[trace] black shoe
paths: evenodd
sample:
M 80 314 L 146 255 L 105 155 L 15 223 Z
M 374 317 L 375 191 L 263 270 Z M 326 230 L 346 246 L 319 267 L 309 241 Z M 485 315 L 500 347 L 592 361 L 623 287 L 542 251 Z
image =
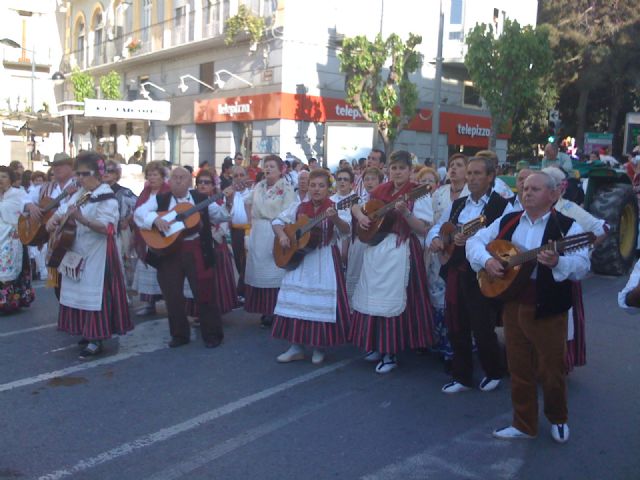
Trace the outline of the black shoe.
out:
M 79 355 L 79 359 L 84 360 L 94 357 L 100 354 L 103 350 L 102 346 L 102 342 L 88 342 L 85 348 L 81 351 Z
M 220 346 L 222 342 L 222 339 L 214 339 L 216 340 L 206 341 L 205 344 L 205 348 L 216 348 Z
M 272 326 L 273 320 L 273 315 L 264 315 L 261 317 L 261 321 L 260 326 L 263 328 L 268 328 Z
M 169 342 L 168 346 L 171 348 L 176 348 L 185 345 L 187 345 L 190 341 L 189 339 L 185 339 L 180 337 L 173 337 L 171 341 Z

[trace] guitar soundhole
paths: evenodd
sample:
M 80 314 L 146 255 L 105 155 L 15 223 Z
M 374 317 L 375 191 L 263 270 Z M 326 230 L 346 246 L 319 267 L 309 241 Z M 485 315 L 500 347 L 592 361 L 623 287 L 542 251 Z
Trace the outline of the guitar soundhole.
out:
M 295 237 L 296 241 L 299 241 L 302 235 L 301 236 L 301 232 L 298 228 L 295 233 Z

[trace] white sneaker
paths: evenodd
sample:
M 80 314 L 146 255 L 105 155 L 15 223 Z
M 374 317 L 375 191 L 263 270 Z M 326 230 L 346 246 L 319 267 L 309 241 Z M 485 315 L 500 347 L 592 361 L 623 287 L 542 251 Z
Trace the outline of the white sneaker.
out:
M 381 361 L 377 365 L 375 369 L 376 373 L 383 374 L 388 373 L 397 368 L 397 364 L 395 356 L 390 354 L 385 354 Z
M 495 430 L 493 432 L 493 437 L 504 440 L 521 439 L 532 439 L 536 437 L 528 434 L 527 434 L 512 426 L 508 426 L 501 429 Z
M 380 352 L 374 351 L 369 351 L 364 357 L 365 362 L 366 361 L 373 362 L 378 362 L 382 359 L 382 355 Z
M 566 443 L 569 438 L 569 428 L 567 424 L 553 424 L 551 427 L 551 435 L 554 440 L 558 443 Z
M 325 358 L 325 354 L 322 350 L 314 349 L 312 356 L 312 363 L 316 365 L 323 363 L 323 362 Z
M 441 391 L 444 393 L 451 394 L 463 392 L 471 389 L 471 388 L 460 383 L 456 381 L 451 381 L 453 382 L 448 383 L 442 387 Z
M 302 347 L 298 345 L 291 345 L 289 349 L 285 352 L 281 354 L 277 357 L 277 362 L 282 363 L 286 363 L 294 361 L 303 360 L 304 358 L 304 351 Z
M 479 385 L 479 389 L 484 392 L 487 392 L 491 391 L 495 389 L 500 385 L 501 381 L 500 379 L 491 379 L 487 377 L 484 377 L 482 381 L 481 381 Z

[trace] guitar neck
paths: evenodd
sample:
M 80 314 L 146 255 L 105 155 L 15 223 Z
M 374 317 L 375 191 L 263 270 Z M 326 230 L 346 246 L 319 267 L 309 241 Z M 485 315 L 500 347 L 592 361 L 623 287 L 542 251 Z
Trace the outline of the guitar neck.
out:
M 534 249 L 519 253 L 515 255 L 510 258 L 508 264 L 508 268 L 513 267 L 532 261 L 536 259 L 538 254 L 544 251 L 556 251 L 556 241 L 550 243 Z
M 42 213 L 45 214 L 53 210 L 58 208 L 63 199 L 67 197 L 70 193 L 66 190 L 65 190 L 60 194 L 51 202 L 52 203 L 42 210 Z
M 313 218 L 301 229 L 301 233 L 304 234 L 309 231 L 315 227 L 324 220 L 327 216 L 327 211 L 325 210 L 324 212 L 317 216 Z M 359 199 L 357 195 L 354 194 L 349 196 L 338 202 L 335 206 L 335 210 L 341 210 L 346 208 Z
M 546 251 L 550 251 L 560 253 L 570 250 L 573 250 L 586 247 L 594 242 L 596 237 L 593 233 L 589 232 L 578 234 L 566 237 L 560 240 L 550 242 L 534 249 L 519 253 L 510 257 L 507 264 L 507 268 L 513 267 L 527 262 L 534 261 L 539 253 Z
M 374 218 L 380 218 L 390 211 L 395 208 L 396 202 L 401 201 L 408 201 L 422 196 L 430 192 L 432 187 L 423 185 L 418 187 L 417 187 L 405 194 L 389 202 L 379 209 L 373 214 Z
M 181 221 L 187 218 L 197 212 L 206 208 L 211 204 L 215 202 L 224 197 L 224 193 L 219 193 L 200 202 L 187 210 L 176 216 L 176 220 Z
M 468 236 L 472 235 L 479 231 L 484 225 L 484 220 L 480 217 L 470 221 L 459 227 L 459 233 L 464 234 L 462 235 Z

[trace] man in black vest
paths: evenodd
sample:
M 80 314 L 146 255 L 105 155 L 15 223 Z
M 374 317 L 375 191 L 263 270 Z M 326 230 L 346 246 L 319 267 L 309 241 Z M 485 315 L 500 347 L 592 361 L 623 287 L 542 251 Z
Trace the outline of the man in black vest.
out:
M 172 339 L 168 345 L 173 348 L 187 344 L 190 340 L 190 328 L 185 310 L 185 298 L 183 293 L 184 281 L 186 277 L 194 294 L 200 314 L 200 326 L 202 337 L 207 348 L 214 348 L 220 345 L 223 338 L 222 322 L 218 300 L 215 296 L 214 256 L 211 223 L 221 223 L 229 220 L 233 199 L 233 188 L 228 188 L 225 192 L 226 202 L 225 207 L 221 207 L 214 202 L 208 205 L 201 216 L 201 226 L 199 232 L 186 236 L 182 241 L 177 251 L 162 255 L 151 253 L 147 256 L 147 262 L 157 269 L 158 281 L 167 306 L 170 330 Z M 177 203 L 197 204 L 208 198 L 194 190 L 189 191 L 191 176 L 187 170 L 180 166 L 171 171 L 169 183 L 171 191 L 151 198 L 137 209 L 134 219 L 141 229 L 150 229 L 154 226 L 161 231 L 167 231 L 171 225 L 156 213 L 168 211 L 175 207 Z
M 569 437 L 565 366 L 565 353 L 567 333 L 567 314 L 572 302 L 570 280 L 581 280 L 591 267 L 587 249 L 583 248 L 560 255 L 547 249 L 537 255 L 537 266 L 524 290 L 515 298 L 504 305 L 503 316 L 508 363 L 511 376 L 511 395 L 514 412 L 512 425 L 492 432 L 499 439 L 528 439 L 536 436 L 538 427 L 537 380 L 542 384 L 545 415 L 551 423 L 551 438 L 560 443 L 566 442 Z M 523 251 L 535 249 L 548 242 L 584 232 L 576 222 L 554 210 L 556 181 L 546 173 L 536 171 L 525 180 L 523 200 L 524 212 L 508 213 L 472 238 L 467 244 L 467 257 L 473 269 L 477 271 L 483 268 L 491 275 L 501 278 L 504 274 L 504 266 L 487 252 L 486 247 L 490 241 L 499 238 L 510 241 Z
M 458 232 L 454 239 L 456 247 L 442 273 L 446 281 L 445 305 L 445 318 L 453 351 L 452 374 L 453 380 L 442 387 L 442 392 L 451 394 L 469 390 L 473 384 L 472 335 L 476 340 L 480 362 L 485 374 L 479 385 L 480 390 L 487 392 L 495 389 L 499 384 L 504 372 L 501 352 L 495 331 L 497 312 L 495 305 L 481 294 L 476 277 L 465 257 L 465 245 L 468 238 Z M 472 157 L 468 163 L 466 175 L 467 185 L 470 192 L 469 196 L 461 197 L 454 201 L 449 212 L 442 215 L 440 224 L 436 224 L 430 232 L 427 242 L 431 239 L 431 250 L 437 252 L 442 251 L 444 245 L 439 237 L 441 225 L 447 221 L 457 225 L 466 223 L 483 215 L 487 217 L 488 224 L 501 216 L 509 202 L 492 189 L 495 178 L 495 166 L 491 159 L 482 157 Z

